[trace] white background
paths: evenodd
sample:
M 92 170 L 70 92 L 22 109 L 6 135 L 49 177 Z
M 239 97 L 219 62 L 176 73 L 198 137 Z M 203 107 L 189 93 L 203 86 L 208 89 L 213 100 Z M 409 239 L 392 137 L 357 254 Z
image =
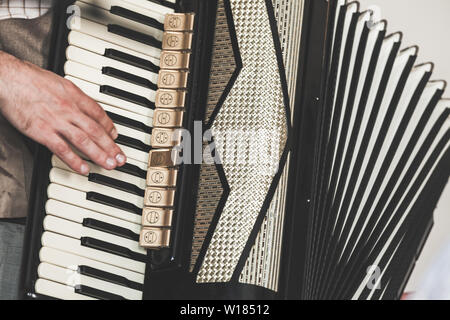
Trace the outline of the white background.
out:
M 447 92 L 444 96 L 450 98 L 450 0 L 360 0 L 362 10 L 368 9 L 371 5 L 375 5 L 379 8 L 382 19 L 388 20 L 388 33 L 399 31 L 403 32 L 403 47 L 414 45 L 419 45 L 419 57 L 416 63 L 431 62 L 435 64 L 433 79 L 442 79 L 448 82 Z M 435 215 L 435 224 L 433 230 L 415 269 L 408 285 L 407 292 L 416 290 L 423 276 L 435 258 L 450 241 L 450 183 L 449 183 L 438 205 Z

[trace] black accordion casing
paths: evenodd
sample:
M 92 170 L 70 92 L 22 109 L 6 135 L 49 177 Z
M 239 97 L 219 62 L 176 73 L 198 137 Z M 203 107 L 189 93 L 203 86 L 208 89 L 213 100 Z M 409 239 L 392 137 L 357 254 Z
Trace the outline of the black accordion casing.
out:
M 388 230 L 379 230 L 380 237 L 374 238 L 368 233 L 355 240 L 355 250 L 347 261 L 340 260 L 346 237 L 333 229 L 335 225 L 349 232 L 348 221 L 342 221 L 333 202 L 360 191 L 353 184 L 342 190 L 338 177 L 350 178 L 352 172 L 348 169 L 337 176 L 332 164 L 337 161 L 345 167 L 347 157 L 343 151 L 332 157 L 333 149 L 339 150 L 340 141 L 354 133 L 363 136 L 367 129 L 354 127 L 352 132 L 335 120 L 338 111 L 330 112 L 333 100 L 342 114 L 352 108 L 341 101 L 342 81 L 351 84 L 348 102 L 360 83 L 340 80 L 335 66 L 337 57 L 350 61 L 350 39 L 354 37 L 357 19 L 363 14 L 356 9 L 345 47 L 341 47 L 345 9 L 355 4 L 341 1 L 312 0 L 294 1 L 270 0 L 235 1 L 231 0 L 180 0 L 177 11 L 196 13 L 184 127 L 194 135 L 205 135 L 209 141 L 193 138 L 192 151 L 204 150 L 221 163 L 183 164 L 179 171 L 174 222 L 170 249 L 149 250 L 143 299 L 352 299 L 362 283 L 388 235 L 395 235 L 378 265 L 382 273 L 381 288 L 373 292 L 365 287 L 355 298 L 392 299 L 400 298 L 433 223 L 433 211 L 449 176 L 450 151 L 448 147 L 448 132 L 440 146 L 440 150 L 418 176 L 414 175 L 420 166 L 413 161 L 404 183 L 386 192 L 396 194 L 379 213 L 380 221 Z M 38 265 L 51 154 L 41 146 L 37 153 L 24 253 L 22 292 L 25 298 L 46 298 L 35 294 L 34 289 Z M 55 29 L 51 63 L 52 70 L 62 76 L 67 38 L 65 7 L 71 2 L 61 1 L 56 10 Z M 238 152 L 222 152 L 228 142 L 220 133 L 229 131 L 252 138 L 258 137 L 272 144 L 271 149 L 251 150 L 243 161 L 229 161 L 228 157 L 239 157 Z M 353 69 L 343 63 L 341 74 L 347 73 L 348 79 L 360 77 L 362 53 L 359 52 Z M 408 213 L 399 230 L 395 231 L 389 218 L 403 213 Z M 264 155 L 253 163 L 248 159 L 259 152 Z M 202 132 L 195 132 L 195 121 L 203 123 Z M 378 181 L 365 189 L 381 189 Z M 362 154 L 376 154 L 377 145 Z M 400 202 L 400 209 L 388 207 L 392 202 Z M 380 31 L 378 44 L 388 35 Z M 435 105 L 442 94 L 442 89 L 433 100 Z M 395 148 L 386 157 L 393 159 Z M 370 33 L 367 27 L 362 37 Z

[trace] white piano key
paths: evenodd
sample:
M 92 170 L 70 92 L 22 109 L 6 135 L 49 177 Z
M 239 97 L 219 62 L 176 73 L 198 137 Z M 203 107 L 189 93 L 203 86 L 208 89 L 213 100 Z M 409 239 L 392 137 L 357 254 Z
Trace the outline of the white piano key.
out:
M 73 4 L 80 8 L 81 14 L 81 18 L 93 21 L 104 25 L 113 24 L 117 24 L 142 33 L 150 35 L 156 38 L 161 41 L 163 35 L 163 31 L 159 29 L 113 14 L 109 10 L 78 1 Z M 151 18 L 160 18 L 160 15 L 155 14 L 151 12 L 143 15 L 145 15 Z M 139 8 L 139 11 L 131 10 L 137 13 L 142 14 L 146 11 Z
M 99 85 L 108 85 L 125 91 L 134 94 L 144 97 L 154 102 L 156 93 L 154 90 L 141 86 L 122 80 L 103 74 L 101 70 L 95 69 L 77 62 L 71 61 L 67 61 L 64 67 L 65 74 L 80 79 Z
M 138 242 L 104 232 L 89 228 L 85 227 L 81 224 L 73 222 L 50 215 L 47 215 L 44 219 L 43 224 L 44 230 L 49 231 L 66 236 L 79 240 L 83 237 L 89 237 L 123 247 L 127 248 L 137 253 L 146 254 L 146 250 L 140 247 Z
M 87 34 L 86 34 L 73 30 L 68 34 L 68 42 L 69 44 L 89 51 L 100 55 L 104 55 L 106 49 L 114 49 L 146 60 L 150 61 L 159 67 L 159 56 L 155 58 L 145 53 L 141 53 L 134 50 L 130 48 L 117 45 L 95 37 Z
M 46 263 L 41 263 L 38 268 L 38 276 L 41 278 L 56 282 L 71 287 L 76 288 L 76 286 L 82 285 L 113 294 L 117 295 L 129 300 L 142 300 L 142 292 L 134 289 L 129 288 L 116 284 L 79 274 L 79 272 Z
M 163 24 L 165 14 L 174 12 L 174 10 L 165 6 L 146 0 L 84 0 L 80 1 L 91 4 L 102 8 L 106 10 L 110 10 L 112 6 L 118 6 L 150 16 L 156 19 Z M 170 2 L 175 3 L 175 0 L 167 0 Z
M 119 108 L 105 104 L 101 103 L 98 104 L 106 111 L 125 117 L 129 119 L 137 121 L 142 123 L 150 127 L 153 127 L 153 119 L 154 118 L 145 116 Z
M 91 170 L 90 171 L 91 173 L 95 173 L 99 174 L 132 184 L 133 184 L 139 188 L 145 189 L 146 185 L 146 180 L 126 173 L 115 170 L 111 171 L 112 170 L 107 170 L 95 164 L 91 163 L 89 165 Z M 54 167 L 75 173 L 72 169 L 67 166 L 64 162 L 54 155 L 52 158 L 52 163 L 53 167 Z
M 115 126 L 119 134 L 133 138 L 143 142 L 144 143 L 148 145 L 151 145 L 151 135 L 147 133 L 130 128 L 119 124 L 115 124 Z
M 147 171 L 147 166 L 149 157 L 149 153 L 130 147 L 117 143 L 117 145 L 121 148 L 122 152 L 126 155 L 127 159 L 127 163 L 135 165 L 142 169 L 142 170 Z M 88 161 L 90 161 L 90 160 L 87 156 L 76 150 L 74 150 L 80 157 Z
M 148 154 L 132 148 L 129 148 L 125 146 L 121 146 L 122 150 L 126 154 L 127 158 L 127 162 L 128 164 L 136 166 L 141 169 L 145 171 L 147 171 L 148 170 Z M 82 158 L 88 161 L 90 161 L 90 160 L 87 156 L 76 150 L 74 151 Z M 133 158 L 133 156 L 141 159 L 142 160 L 137 160 Z M 144 159 L 147 159 L 147 160 L 144 161 Z M 130 155 L 130 151 L 131 149 L 131 153 Z
M 131 165 L 134 165 L 145 171 L 149 170 L 148 169 L 148 160 L 147 162 L 143 162 L 135 160 L 130 158 L 131 159 L 127 159 L 127 163 Z
M 141 224 L 141 216 L 124 210 L 101 204 L 92 201 L 86 200 L 86 192 L 80 191 L 57 184 L 51 183 L 48 188 L 47 193 L 49 199 L 54 199 L 66 203 L 72 204 L 79 207 L 94 211 L 116 218 L 120 219 L 137 224 Z
M 78 207 L 73 205 L 51 199 L 46 202 L 46 214 L 58 217 L 81 224 L 86 219 L 94 219 L 100 221 L 126 229 L 137 234 L 141 233 L 140 232 L 141 226 L 138 224 L 115 218 L 96 212 L 86 209 Z
M 153 110 L 149 108 L 138 105 L 134 103 L 130 102 L 117 98 L 104 94 L 100 92 L 100 86 L 71 76 L 66 76 L 65 78 L 71 81 L 77 86 L 86 94 L 93 99 L 101 103 L 105 103 L 116 107 L 148 117 L 153 117 Z
M 44 247 L 49 247 L 67 252 L 91 259 L 108 264 L 143 274 L 145 273 L 145 263 L 134 260 L 87 247 L 82 246 L 80 240 L 78 240 L 51 232 L 45 231 L 42 236 L 41 242 Z
M 75 271 L 77 271 L 79 267 L 84 266 L 90 267 L 99 270 L 123 277 L 130 281 L 132 281 L 140 284 L 144 284 L 144 274 L 138 273 L 111 265 L 107 264 L 84 257 L 52 248 L 48 247 L 42 247 L 39 253 L 39 258 L 41 262 L 45 262 L 68 269 Z
M 95 192 L 117 199 L 133 204 L 141 209 L 143 206 L 143 197 L 142 197 L 126 192 L 113 188 L 105 186 L 89 181 L 88 177 L 73 173 L 57 168 L 52 168 L 49 175 L 51 183 L 56 183 L 77 190 L 85 192 Z M 67 200 L 70 202 L 70 199 Z
M 104 67 L 112 67 L 135 75 L 144 78 L 148 79 L 152 81 L 157 81 L 157 74 L 150 71 L 139 68 L 129 64 L 112 59 L 96 53 L 91 52 L 87 50 L 70 45 L 66 51 L 66 56 L 68 60 L 77 62 L 96 69 L 100 70 Z
M 161 49 L 152 46 L 109 32 L 107 26 L 102 25 L 85 19 L 79 18 L 81 19 L 73 19 L 69 21 L 73 24 L 70 26 L 72 30 L 78 31 L 117 45 L 128 48 L 133 48 L 133 50 L 150 56 L 155 58 L 159 58 L 161 54 Z
M 143 164 L 147 164 L 148 162 L 149 157 L 149 153 L 138 150 L 134 148 L 123 145 L 119 143 L 116 145 L 118 145 L 128 158 L 141 162 Z
M 36 293 L 48 296 L 53 298 L 65 300 L 98 300 L 93 298 L 75 293 L 74 289 L 68 286 L 58 283 L 44 279 L 37 279 L 35 286 Z

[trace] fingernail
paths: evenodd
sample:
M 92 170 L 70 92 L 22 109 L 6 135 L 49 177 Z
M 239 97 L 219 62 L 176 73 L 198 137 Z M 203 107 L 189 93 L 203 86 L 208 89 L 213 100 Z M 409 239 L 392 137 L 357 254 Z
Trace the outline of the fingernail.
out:
M 119 153 L 116 157 L 117 162 L 120 164 L 124 164 L 126 160 L 124 155 L 120 154 Z
M 118 138 L 118 133 L 116 128 L 113 128 L 111 132 L 111 135 L 114 140 Z
M 82 164 L 81 169 L 80 167 L 81 172 L 83 175 L 87 175 L 89 173 L 90 169 L 88 165 L 84 164 Z
M 107 166 L 110 168 L 114 168 L 116 165 L 116 163 L 114 159 L 110 158 L 108 158 L 106 162 Z

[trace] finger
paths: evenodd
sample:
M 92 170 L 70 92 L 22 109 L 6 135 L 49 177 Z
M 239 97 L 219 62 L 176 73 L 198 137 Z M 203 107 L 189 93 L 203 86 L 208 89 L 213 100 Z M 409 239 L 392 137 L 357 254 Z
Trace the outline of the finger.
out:
M 89 174 L 90 169 L 86 161 L 80 158 L 71 148 L 66 141 L 59 136 L 55 132 L 46 140 L 45 145 L 59 158 L 65 163 L 73 170 L 81 175 L 85 175 Z
M 64 128 L 60 128 L 60 132 L 64 137 L 66 139 L 91 160 L 100 166 L 108 170 L 112 170 L 116 168 L 117 164 L 116 160 L 112 157 L 111 157 L 96 144 L 87 133 L 75 126 L 65 126 Z
M 87 133 L 90 137 L 103 151 L 107 153 L 109 157 L 114 158 L 120 166 L 124 165 L 126 161 L 126 157 L 122 150 L 119 147 L 113 140 L 110 135 L 108 135 L 103 127 L 93 120 L 87 116 L 82 115 L 71 118 L 72 123 L 83 131 Z
M 95 121 L 100 124 L 113 140 L 117 139 L 118 135 L 117 129 L 116 129 L 112 120 L 108 117 L 106 113 L 101 106 L 92 99 L 85 95 L 84 99 L 80 99 L 79 106 L 80 110 Z
M 53 130 L 49 126 L 46 122 L 39 118 L 36 118 L 34 124 L 29 133 L 29 137 L 33 139 L 37 142 L 45 146 L 53 153 L 69 166 L 73 170 L 78 173 L 83 175 L 87 175 L 90 170 L 89 165 L 75 153 L 66 141 Z

